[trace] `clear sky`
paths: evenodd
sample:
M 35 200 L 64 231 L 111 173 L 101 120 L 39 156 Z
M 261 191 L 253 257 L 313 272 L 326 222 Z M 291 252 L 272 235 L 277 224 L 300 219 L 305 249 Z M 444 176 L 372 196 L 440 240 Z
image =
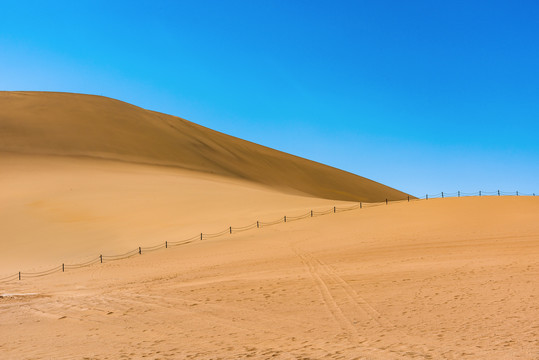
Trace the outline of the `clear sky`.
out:
M 78 1 L 0 1 L 0 90 L 41 90 L 98 94 L 122 100 L 142 107 L 182 117 L 205 126 L 264 145 L 350 171 L 418 196 L 439 192 L 493 190 L 539 192 L 539 3 L 535 1 L 254 1 Z

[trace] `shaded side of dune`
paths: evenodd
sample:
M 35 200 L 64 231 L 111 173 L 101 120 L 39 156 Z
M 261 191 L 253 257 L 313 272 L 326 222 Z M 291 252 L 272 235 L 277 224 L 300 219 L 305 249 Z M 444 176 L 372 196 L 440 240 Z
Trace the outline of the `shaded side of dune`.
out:
M 376 201 L 405 199 L 407 194 L 365 178 L 328 166 L 298 157 L 214 131 L 181 118 L 146 110 L 121 101 L 99 96 L 65 93 L 35 92 L 0 92 L 0 151 L 30 154 L 43 154 L 65 156 L 84 156 L 158 165 L 171 166 L 255 182 L 287 192 L 305 194 L 316 197 L 339 200 L 364 201 Z

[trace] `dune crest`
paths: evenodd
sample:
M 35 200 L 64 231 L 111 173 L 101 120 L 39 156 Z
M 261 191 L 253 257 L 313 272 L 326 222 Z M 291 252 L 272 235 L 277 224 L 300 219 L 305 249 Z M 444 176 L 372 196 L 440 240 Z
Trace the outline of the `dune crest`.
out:
M 100 158 L 153 165 L 162 165 L 224 176 L 228 178 L 246 180 L 286 192 L 334 200 L 367 201 L 397 200 L 407 198 L 407 194 L 376 182 L 341 170 L 259 145 L 214 131 L 181 118 L 143 109 L 121 101 L 99 96 L 65 93 L 39 92 L 0 92 L 0 152 Z

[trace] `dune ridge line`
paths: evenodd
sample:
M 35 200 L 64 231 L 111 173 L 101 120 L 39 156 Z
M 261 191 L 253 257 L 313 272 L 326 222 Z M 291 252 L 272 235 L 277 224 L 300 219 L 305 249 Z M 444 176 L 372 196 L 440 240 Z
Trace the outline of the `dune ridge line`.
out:
M 519 194 L 518 190 L 514 194 L 510 192 L 486 192 L 480 191 L 476 193 L 462 193 L 460 191 L 453 193 L 440 193 L 432 195 L 427 194 L 425 198 L 411 198 L 409 197 L 405 200 L 395 200 L 391 201 L 387 199 L 383 202 L 369 203 L 360 203 L 347 207 L 340 207 L 334 206 L 326 210 L 311 210 L 304 214 L 293 216 L 284 216 L 276 220 L 265 222 L 258 220 L 248 225 L 237 227 L 230 226 L 223 231 L 212 233 L 201 233 L 190 238 L 176 241 L 166 241 L 163 243 L 152 246 L 140 247 L 119 255 L 100 255 L 96 258 L 80 264 L 67 264 L 63 263 L 50 269 L 39 272 L 27 273 L 19 271 L 20 272 L 1 278 L 0 282 L 6 282 L 28 278 L 35 278 L 50 275 L 59 272 L 64 272 L 68 270 L 78 269 L 96 264 L 126 259 L 137 255 L 158 250 L 165 248 L 189 244 L 195 241 L 201 241 L 215 238 L 223 236 L 227 234 L 234 234 L 258 228 L 266 227 L 288 222 L 327 215 L 332 213 L 336 213 L 353 210 L 372 207 L 394 203 L 420 201 L 437 198 L 473 197 L 490 196 L 530 196 L 535 197 L 535 193 L 529 194 Z
M 305 195 L 334 200 L 374 202 L 386 199 L 395 200 L 405 199 L 408 194 L 363 177 L 215 131 L 181 118 L 144 109 L 121 101 L 99 96 L 67 93 L 41 92 L 0 92 L 0 152 L 23 154 L 67 156 L 83 156 L 92 158 L 117 160 L 134 163 L 168 166 L 222 176 L 234 179 L 245 180 L 285 192 Z

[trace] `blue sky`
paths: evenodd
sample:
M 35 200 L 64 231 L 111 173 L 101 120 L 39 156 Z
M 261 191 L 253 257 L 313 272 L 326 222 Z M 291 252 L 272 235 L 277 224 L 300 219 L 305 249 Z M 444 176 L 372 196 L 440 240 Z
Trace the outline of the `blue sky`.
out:
M 419 196 L 439 192 L 493 190 L 539 192 L 539 6 L 535 1 L 146 1 L 0 1 L 0 90 L 41 90 L 98 94 L 123 100 L 145 108 L 180 116 L 208 127 L 264 145 L 350 171 Z

